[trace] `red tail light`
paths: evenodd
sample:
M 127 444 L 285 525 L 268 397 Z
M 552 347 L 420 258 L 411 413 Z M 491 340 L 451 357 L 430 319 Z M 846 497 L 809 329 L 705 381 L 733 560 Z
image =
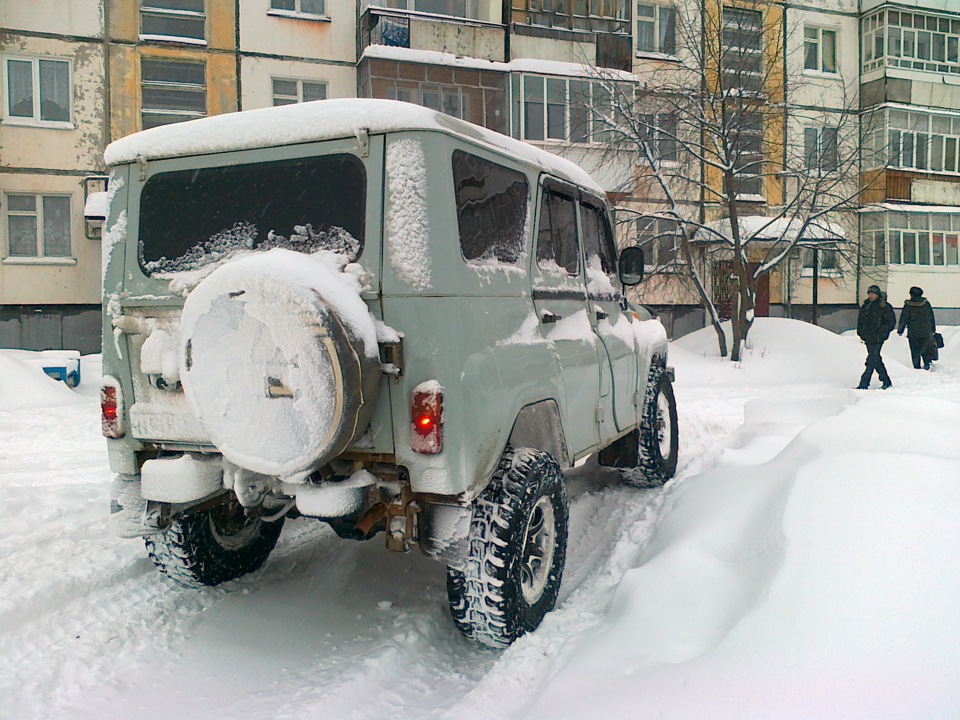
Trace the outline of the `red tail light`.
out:
M 118 384 L 105 382 L 102 386 L 100 395 L 101 413 L 101 422 L 102 434 L 106 437 L 115 439 L 124 437 L 121 421 L 121 396 Z
M 412 416 L 411 448 L 417 453 L 426 454 L 439 454 L 442 449 L 442 388 L 436 381 L 430 381 L 417 386 L 413 392 L 411 408 Z

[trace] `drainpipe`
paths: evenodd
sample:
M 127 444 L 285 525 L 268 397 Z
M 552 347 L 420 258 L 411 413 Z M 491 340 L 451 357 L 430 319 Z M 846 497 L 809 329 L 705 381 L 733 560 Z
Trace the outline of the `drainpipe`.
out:
M 242 70 L 241 43 L 241 5 L 240 0 L 235 0 L 235 48 L 236 94 L 237 111 L 242 111 L 242 78 L 241 74 Z
M 818 297 L 819 275 L 819 248 L 813 245 L 812 252 L 813 259 L 812 276 L 812 325 L 818 325 Z
M 109 10 L 110 0 L 102 0 L 103 16 L 103 50 L 105 67 L 104 72 L 104 103 L 102 139 L 102 146 L 104 150 L 112 138 L 111 77 L 110 58 L 111 52 Z

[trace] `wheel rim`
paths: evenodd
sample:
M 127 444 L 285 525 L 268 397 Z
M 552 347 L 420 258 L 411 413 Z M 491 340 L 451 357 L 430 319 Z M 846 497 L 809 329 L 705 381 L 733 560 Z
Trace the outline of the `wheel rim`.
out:
M 657 401 L 657 412 L 656 429 L 659 451 L 662 458 L 666 458 L 670 456 L 672 445 L 672 434 L 673 430 L 671 424 L 670 402 L 663 393 L 659 393 Z
M 235 500 L 213 508 L 209 511 L 209 522 L 212 535 L 220 545 L 226 549 L 233 550 L 241 549 L 250 543 L 258 533 L 260 520 L 255 517 L 247 517 L 242 507 Z
M 528 604 L 534 604 L 540 599 L 548 582 L 556 546 L 556 527 L 554 509 L 549 497 L 540 497 L 529 517 L 523 547 L 523 554 L 520 565 L 521 581 L 521 588 L 524 599 Z

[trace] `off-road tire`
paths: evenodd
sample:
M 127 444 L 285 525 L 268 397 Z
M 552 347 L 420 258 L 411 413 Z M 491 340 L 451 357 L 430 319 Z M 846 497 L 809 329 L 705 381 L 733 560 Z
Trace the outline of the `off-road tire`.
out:
M 678 459 L 678 425 L 677 408 L 671 380 L 664 367 L 660 365 L 652 365 L 648 379 L 639 429 L 637 467 L 624 469 L 622 474 L 626 483 L 638 487 L 654 487 L 662 485 L 676 474 Z M 669 452 L 664 454 L 664 445 L 669 445 Z M 669 437 L 665 437 L 664 432 L 669 433 Z
M 230 500 L 212 508 L 178 518 L 163 533 L 145 538 L 145 544 L 150 558 L 161 573 L 185 587 L 215 586 L 259 569 L 275 546 L 283 526 L 283 518 L 273 522 L 265 522 L 259 518 L 246 516 L 243 507 L 231 496 Z
M 451 615 L 460 632 L 468 638 L 491 647 L 506 647 L 522 635 L 537 628 L 545 616 L 555 605 L 564 569 L 569 515 L 567 495 L 560 466 L 550 454 L 537 450 L 508 448 L 486 490 L 475 500 L 470 528 L 467 558 L 462 568 L 448 567 L 447 586 Z M 537 537 L 549 541 L 551 530 L 553 541 L 545 562 L 535 563 L 535 557 L 544 549 L 537 546 Z

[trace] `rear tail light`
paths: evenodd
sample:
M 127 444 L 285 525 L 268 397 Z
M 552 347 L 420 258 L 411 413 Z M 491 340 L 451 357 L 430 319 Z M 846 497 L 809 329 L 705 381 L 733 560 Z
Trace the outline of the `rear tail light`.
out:
M 413 391 L 411 407 L 412 416 L 411 449 L 421 454 L 439 454 L 442 449 L 442 394 L 443 388 L 435 381 L 428 381 L 417 386 Z
M 116 439 L 121 438 L 125 435 L 122 425 L 122 397 L 118 383 L 111 378 L 105 376 L 100 394 L 102 434 L 106 437 Z

